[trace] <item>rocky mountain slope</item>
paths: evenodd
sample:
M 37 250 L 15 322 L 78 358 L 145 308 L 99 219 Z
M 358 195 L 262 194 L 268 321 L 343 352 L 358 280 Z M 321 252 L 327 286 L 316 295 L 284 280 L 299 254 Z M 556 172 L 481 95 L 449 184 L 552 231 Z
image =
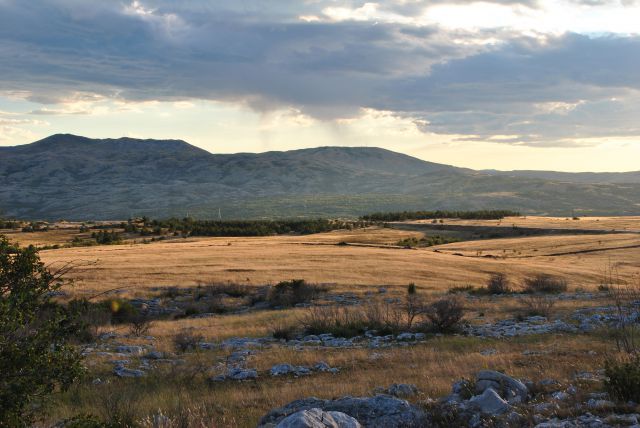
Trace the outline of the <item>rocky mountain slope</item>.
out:
M 640 173 L 617 174 L 569 174 L 565 173 L 476 171 L 428 162 L 379 148 L 351 147 L 325 147 L 284 152 L 244 153 L 229 155 L 212 154 L 180 140 L 143 140 L 127 138 L 98 140 L 71 135 L 55 135 L 31 144 L 12 147 L 0 147 L 0 210 L 4 216 L 34 219 L 122 219 L 135 215 L 158 217 L 190 215 L 205 218 L 257 218 L 311 216 L 353 216 L 373 211 L 415 209 L 459 209 L 508 208 L 527 213 L 564 215 L 579 214 L 640 214 Z

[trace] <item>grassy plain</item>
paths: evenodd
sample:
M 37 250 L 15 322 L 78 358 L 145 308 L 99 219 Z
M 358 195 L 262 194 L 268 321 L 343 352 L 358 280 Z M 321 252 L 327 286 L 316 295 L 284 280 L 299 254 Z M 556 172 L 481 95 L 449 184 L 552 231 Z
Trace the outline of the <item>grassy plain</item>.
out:
M 431 247 L 407 249 L 396 245 L 402 239 L 436 233 L 380 227 L 303 236 L 280 236 L 245 238 L 179 238 L 157 242 L 54 249 L 40 252 L 44 262 L 54 267 L 71 261 L 79 266 L 68 276 L 73 282 L 67 290 L 70 294 L 90 295 L 111 290 L 120 297 L 156 297 L 171 287 L 186 289 L 202 284 L 237 283 L 257 287 L 299 277 L 313 283 L 330 284 L 330 293 L 353 293 L 361 298 L 386 286 L 388 298 L 403 298 L 408 283 L 415 283 L 420 293 L 433 300 L 455 286 L 483 286 L 492 273 L 506 273 L 517 290 L 523 277 L 542 273 L 561 276 L 568 281 L 571 298 L 557 301 L 550 318 L 569 320 L 575 309 L 610 304 L 606 294 L 597 292 L 608 271 L 614 270 L 618 280 L 640 283 L 640 217 L 568 220 L 527 217 L 501 220 L 500 227 L 571 228 L 625 231 L 621 233 L 547 235 L 466 241 Z M 296 348 L 273 343 L 248 357 L 248 365 L 261 373 L 257 381 L 209 383 L 206 379 L 220 372 L 230 351 L 219 349 L 176 354 L 173 341 L 177 334 L 187 332 L 200 335 L 204 341 L 215 342 L 232 337 L 268 337 L 278 325 L 299 324 L 307 308 L 287 308 L 154 321 L 146 338 L 129 336 L 127 325 L 101 327 L 118 334 L 117 343 L 144 345 L 163 352 L 179 363 L 160 364 L 141 379 L 121 379 L 113 376 L 113 365 L 106 356 L 86 359 L 90 374 L 86 381 L 55 401 L 47 419 L 51 423 L 78 413 L 92 413 L 105 418 L 116 409 L 139 420 L 158 413 L 197 422 L 203 426 L 252 427 L 269 410 L 303 397 L 331 398 L 347 395 L 371 395 L 374 389 L 396 383 L 415 383 L 422 393 L 410 400 L 417 402 L 447 394 L 453 381 L 472 377 L 479 369 L 495 369 L 526 379 L 552 378 L 569 384 L 577 372 L 601 369 L 606 358 L 616 352 L 608 338 L 598 333 L 582 334 L 554 333 L 503 339 L 484 339 L 459 335 L 433 336 L 424 344 L 377 349 L 357 348 Z M 524 310 L 519 296 L 467 296 L 465 321 L 474 324 L 518 318 Z M 311 365 L 322 360 L 342 370 L 337 374 L 322 373 L 301 377 L 270 377 L 267 370 L 275 364 Z M 35 235 L 16 232 L 9 236 L 23 243 L 62 243 L 78 232 L 64 229 Z M 467 221 L 445 220 L 445 225 L 496 226 L 498 221 Z
M 334 284 L 341 289 L 356 291 L 379 285 L 402 286 L 412 282 L 424 290 L 442 291 L 457 285 L 481 285 L 491 273 L 505 272 L 518 281 L 528 275 L 544 272 L 565 277 L 573 287 L 595 288 L 608 268 L 615 265 L 621 277 L 629 279 L 640 270 L 640 248 L 606 249 L 640 245 L 640 235 L 631 234 L 554 236 L 515 238 L 464 242 L 426 248 L 408 249 L 389 246 L 408 236 L 419 236 L 420 232 L 410 232 L 378 227 L 362 230 L 302 236 L 283 236 L 244 238 L 192 238 L 150 243 L 70 248 L 42 251 L 43 261 L 54 266 L 73 261 L 79 265 L 69 276 L 74 282 L 74 291 L 95 293 L 122 286 L 130 292 L 142 292 L 146 289 L 161 286 L 191 286 L 201 283 L 233 282 L 257 285 L 268 284 L 300 277 L 310 282 Z M 336 245 L 342 242 L 373 245 Z M 576 252 L 560 256 L 550 254 Z

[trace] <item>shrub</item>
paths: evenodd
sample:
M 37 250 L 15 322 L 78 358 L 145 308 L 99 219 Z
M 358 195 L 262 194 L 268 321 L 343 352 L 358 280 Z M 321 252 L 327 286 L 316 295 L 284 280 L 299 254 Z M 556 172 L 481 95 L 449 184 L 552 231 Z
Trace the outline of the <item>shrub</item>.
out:
M 386 301 L 382 302 L 370 302 L 362 307 L 366 329 L 375 330 L 381 335 L 391 334 L 396 334 L 406 328 L 403 308 L 402 305 L 393 304 Z
M 299 331 L 298 327 L 290 324 L 280 323 L 275 323 L 271 329 L 272 337 L 276 339 L 280 339 L 289 340 L 295 339 Z
M 199 306 L 195 305 L 188 305 L 184 310 L 184 315 L 180 314 L 176 315 L 176 318 L 183 318 L 188 317 L 199 314 L 202 312 Z
M 465 293 L 475 294 L 478 290 L 477 288 L 471 285 L 466 285 L 462 286 L 455 286 L 448 289 L 448 294 L 452 294 Z
M 611 282 L 608 293 L 615 307 L 615 313 L 617 320 L 610 329 L 609 336 L 615 341 L 618 351 L 634 355 L 640 355 L 640 326 L 636 319 L 639 307 L 640 297 L 640 280 L 636 283 L 627 284 L 617 279 Z
M 558 294 L 567 291 L 567 284 L 566 280 L 546 274 L 538 274 L 538 275 L 524 279 L 524 293 L 537 293 Z
M 300 303 L 307 303 L 318 296 L 321 293 L 327 291 L 324 288 L 316 285 L 308 284 L 305 280 L 299 279 L 295 279 L 290 281 L 284 281 L 277 284 L 272 289 L 268 299 L 272 306 L 287 307 L 294 306 Z
M 183 292 L 180 288 L 173 286 L 165 289 L 160 295 L 160 297 L 165 297 L 170 299 L 174 299 L 179 296 L 183 294 Z
M 455 331 L 459 326 L 464 316 L 464 308 L 460 299 L 453 296 L 449 296 L 432 303 L 425 308 L 425 317 L 429 320 L 431 329 L 441 333 Z
M 423 247 L 428 247 L 456 242 L 458 242 L 458 239 L 445 236 L 436 235 L 420 238 L 420 239 L 413 237 L 403 239 L 397 242 L 396 246 L 401 246 L 406 248 Z
M 91 237 L 95 240 L 97 244 L 106 245 L 112 244 L 116 244 L 121 242 L 120 233 L 113 231 L 100 230 L 100 231 L 92 233 Z
M 511 292 L 510 282 L 506 274 L 501 273 L 498 273 L 491 275 L 486 285 L 488 293 L 493 294 L 507 294 Z
M 138 316 L 138 311 L 129 301 L 121 299 L 111 299 L 103 302 L 102 305 L 111 312 L 111 322 L 114 324 L 121 324 L 128 323 L 132 320 Z
M 148 335 L 152 324 L 151 318 L 145 315 L 141 314 L 137 314 L 128 320 L 130 324 L 129 329 L 129 333 L 133 336 L 137 337 L 144 336 Z
M 10 244 L 5 237 L 0 236 L 0 374 L 0 426 L 18 427 L 31 426 L 36 417 L 35 413 L 45 399 L 55 391 L 67 390 L 82 374 L 81 354 L 69 343 L 78 331 L 78 324 L 71 312 L 50 300 L 51 292 L 62 287 L 61 276 L 70 269 L 65 267 L 55 273 L 50 272 L 40 259 L 34 246 L 23 248 Z
M 138 420 L 139 406 L 135 390 L 124 388 L 118 385 L 112 384 L 103 389 L 98 397 L 97 408 L 101 417 L 104 421 L 103 427 L 108 428 L 130 428 L 139 427 Z
M 85 343 L 94 341 L 98 335 L 98 331 L 101 326 L 111 323 L 111 312 L 103 305 L 93 303 L 86 299 L 75 299 L 70 301 L 67 306 L 67 310 L 75 319 L 78 324 L 78 331 L 76 337 L 80 342 Z
M 95 416 L 91 415 L 79 415 L 65 420 L 56 426 L 61 426 L 65 428 L 105 428 L 107 425 Z
M 399 241 L 398 241 L 396 245 L 399 246 L 406 248 L 413 248 L 418 246 L 420 242 L 417 238 L 413 237 L 409 237 L 411 238 L 406 238 Z
M 407 288 L 407 294 L 406 299 L 404 305 L 406 319 L 406 323 L 407 329 L 411 329 L 415 321 L 424 314 L 424 303 L 422 297 L 418 293 L 415 284 L 411 283 Z
M 252 294 L 253 288 L 249 286 L 240 284 L 230 283 L 225 284 L 216 284 L 208 285 L 204 288 L 208 294 L 213 296 L 223 294 L 225 294 L 231 297 L 239 298 L 243 298 L 248 296 Z
M 526 296 L 521 299 L 521 302 L 526 315 L 529 316 L 542 316 L 550 318 L 552 309 L 555 305 L 556 301 L 552 298 L 544 295 L 536 294 Z
M 363 334 L 368 328 L 364 315 L 360 308 L 350 307 L 344 307 L 327 306 L 323 307 L 313 307 L 301 318 L 300 322 L 303 326 L 306 334 L 323 334 L 327 333 L 332 334 L 337 337 L 344 337 L 348 338 Z
M 620 401 L 627 402 L 627 401 L 640 402 L 640 360 L 637 356 L 627 361 L 621 361 L 608 360 L 605 364 L 605 377 L 604 385 L 607 392 L 614 398 Z
M 379 335 L 396 334 L 406 328 L 403 307 L 384 302 L 370 302 L 360 307 L 351 306 L 347 307 L 326 306 L 322 307 L 313 307 L 301 318 L 300 323 L 304 328 L 307 334 L 317 334 L 330 333 L 337 337 L 352 337 L 360 335 L 369 330 L 375 330 Z
M 173 341 L 175 349 L 180 352 L 185 352 L 189 350 L 193 350 L 197 349 L 198 343 L 203 341 L 204 337 L 200 335 L 187 330 L 184 330 L 177 334 L 173 337 Z
M 208 313 L 222 314 L 230 312 L 232 309 L 226 305 L 223 299 L 220 295 L 217 295 L 212 298 L 212 300 L 208 302 L 207 311 Z

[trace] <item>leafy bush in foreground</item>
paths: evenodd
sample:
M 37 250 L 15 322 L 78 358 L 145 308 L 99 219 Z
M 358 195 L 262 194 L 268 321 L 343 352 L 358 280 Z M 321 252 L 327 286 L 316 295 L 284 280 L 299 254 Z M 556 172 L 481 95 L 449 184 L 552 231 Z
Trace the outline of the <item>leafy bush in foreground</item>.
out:
M 60 276 L 64 270 L 55 274 L 50 272 L 41 261 L 34 247 L 20 248 L 9 243 L 5 237 L 0 237 L 0 426 L 22 427 L 29 426 L 36 419 L 35 410 L 44 399 L 55 391 L 67 389 L 82 374 L 81 356 L 69 343 L 77 332 L 78 324 L 67 310 L 51 301 L 50 294 L 61 286 Z

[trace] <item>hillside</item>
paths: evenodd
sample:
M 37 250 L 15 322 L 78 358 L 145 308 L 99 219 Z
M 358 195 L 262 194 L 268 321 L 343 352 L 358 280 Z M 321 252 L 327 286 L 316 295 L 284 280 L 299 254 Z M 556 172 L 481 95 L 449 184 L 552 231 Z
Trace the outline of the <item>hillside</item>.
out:
M 551 171 L 518 170 L 514 171 L 501 171 L 489 170 L 484 172 L 493 175 L 534 178 L 549 180 L 580 183 L 597 183 L 640 184 L 640 171 L 624 172 L 603 172 L 599 173 L 589 172 L 582 172 L 574 173 Z
M 570 215 L 572 210 L 579 214 L 640 214 L 640 187 L 633 179 L 627 183 L 583 175 L 572 181 L 573 175 L 562 173 L 558 177 L 547 178 L 530 173 L 476 171 L 428 162 L 379 148 L 355 147 L 325 147 L 284 152 L 244 153 L 229 155 L 212 154 L 180 140 L 143 140 L 127 138 L 98 140 L 71 135 L 55 135 L 28 145 L 0 148 L 0 209 L 5 216 L 35 219 L 122 219 L 133 215 L 218 217 L 218 209 L 224 218 L 291 217 L 298 216 L 353 216 L 373 211 L 407 209 L 461 209 L 502 208 L 517 209 L 524 213 Z

